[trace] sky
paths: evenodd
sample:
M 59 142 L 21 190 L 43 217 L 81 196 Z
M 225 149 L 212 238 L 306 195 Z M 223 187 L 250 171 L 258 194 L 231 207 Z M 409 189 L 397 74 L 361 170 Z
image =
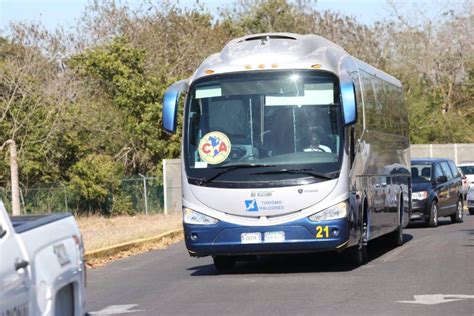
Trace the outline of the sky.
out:
M 0 0 L 0 30 L 4 30 L 8 26 L 10 22 L 39 22 L 49 30 L 53 30 L 60 25 L 67 28 L 75 25 L 86 5 L 90 0 Z M 385 17 L 389 16 L 390 11 L 385 0 L 301 0 L 319 10 L 330 10 L 357 17 L 359 21 L 366 24 L 370 24 Z M 202 4 L 209 8 L 212 13 L 217 13 L 218 7 L 223 8 L 231 6 L 236 1 L 224 0 L 197 0 Z M 426 11 L 432 15 L 438 14 L 440 10 L 440 0 L 431 0 L 426 2 L 433 5 L 426 5 Z M 181 7 L 192 7 L 196 2 L 196 0 L 174 0 Z M 140 0 L 128 0 L 127 3 L 132 7 L 139 7 Z M 417 0 L 395 0 L 402 5 L 406 5 Z

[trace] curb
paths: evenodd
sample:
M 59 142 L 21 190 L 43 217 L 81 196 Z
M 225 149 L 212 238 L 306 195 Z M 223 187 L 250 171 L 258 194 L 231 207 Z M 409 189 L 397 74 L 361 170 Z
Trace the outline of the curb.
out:
M 124 251 L 134 247 L 148 243 L 152 243 L 157 242 L 165 238 L 172 238 L 177 236 L 183 232 L 183 229 L 179 229 L 172 231 L 161 234 L 157 236 L 146 238 L 133 240 L 128 242 L 123 243 L 98 249 L 93 251 L 86 252 L 84 256 L 86 260 L 95 259 L 114 255 L 122 251 Z

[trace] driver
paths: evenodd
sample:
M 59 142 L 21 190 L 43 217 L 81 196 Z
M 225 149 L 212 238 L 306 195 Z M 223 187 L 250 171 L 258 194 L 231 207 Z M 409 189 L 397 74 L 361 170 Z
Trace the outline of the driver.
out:
M 321 136 L 321 132 L 320 128 L 316 127 L 311 127 L 310 130 L 310 136 L 311 138 L 309 147 L 304 149 L 303 151 L 306 152 L 328 152 L 328 153 L 332 152 L 330 148 L 327 146 L 320 144 Z

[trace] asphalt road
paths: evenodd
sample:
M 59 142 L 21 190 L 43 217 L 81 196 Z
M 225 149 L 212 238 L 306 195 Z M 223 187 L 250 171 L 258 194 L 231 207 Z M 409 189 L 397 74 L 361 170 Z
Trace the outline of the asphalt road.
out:
M 452 225 L 448 219 L 440 219 L 438 228 L 408 227 L 404 233 L 405 245 L 394 249 L 384 247 L 383 242 L 377 241 L 368 245 L 369 263 L 356 269 L 351 269 L 340 263 L 337 256 L 321 255 L 277 256 L 239 263 L 234 273 L 219 275 L 215 270 L 210 257 L 198 259 L 189 257 L 182 242 L 168 248 L 121 260 L 88 272 L 87 310 L 94 315 L 291 315 L 474 315 L 474 216 L 464 215 L 464 223 Z

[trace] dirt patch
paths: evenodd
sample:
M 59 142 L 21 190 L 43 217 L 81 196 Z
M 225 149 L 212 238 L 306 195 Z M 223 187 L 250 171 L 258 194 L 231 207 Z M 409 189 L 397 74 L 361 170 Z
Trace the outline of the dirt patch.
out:
M 172 213 L 174 214 L 164 215 L 160 214 L 156 215 L 119 216 L 110 218 L 98 216 L 78 217 L 76 219 L 82 234 L 85 246 L 85 251 L 88 252 L 137 239 L 152 237 L 167 232 L 182 228 L 182 217 L 181 213 Z
M 118 252 L 114 254 L 96 258 L 87 259 L 86 263 L 88 268 L 92 268 L 92 269 L 103 266 L 110 262 L 120 259 L 139 254 L 159 249 L 163 249 L 174 243 L 181 241 L 183 238 L 183 234 L 181 233 L 170 237 L 163 237 L 160 241 L 154 242 L 149 242 L 138 245 L 126 250 Z
M 182 213 L 174 213 L 167 215 L 160 214 L 156 215 L 119 216 L 110 218 L 98 216 L 80 217 L 76 218 L 78 224 L 82 234 L 86 252 L 91 252 L 106 247 L 114 246 L 120 244 L 139 239 L 145 239 L 182 228 Z M 183 240 L 182 233 L 170 237 L 166 237 L 156 241 L 141 243 L 133 247 L 129 247 L 125 250 L 109 254 L 88 259 L 87 264 L 89 268 L 93 268 L 105 265 L 109 262 L 122 258 L 158 249 L 162 249 L 173 243 Z

